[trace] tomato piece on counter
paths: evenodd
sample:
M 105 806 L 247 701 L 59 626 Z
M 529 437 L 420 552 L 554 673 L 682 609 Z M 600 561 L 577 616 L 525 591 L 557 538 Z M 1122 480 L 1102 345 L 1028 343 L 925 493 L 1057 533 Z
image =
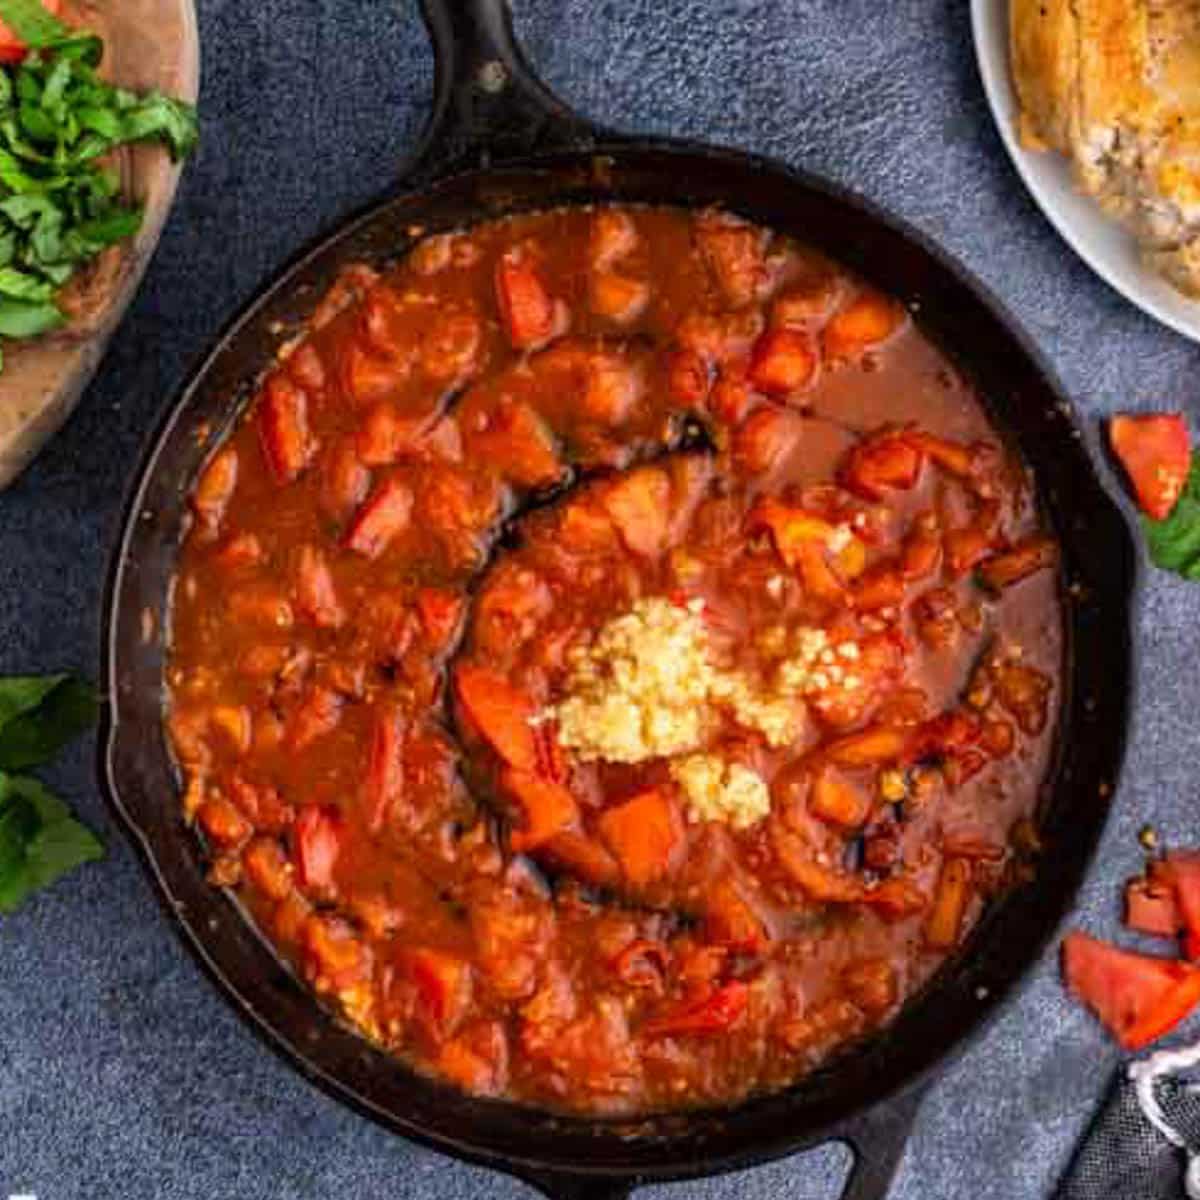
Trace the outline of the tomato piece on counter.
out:
M 506 251 L 497 264 L 495 274 L 495 287 L 499 308 L 510 342 L 518 349 L 532 348 L 548 340 L 554 334 L 556 323 L 555 304 L 537 270 L 519 251 Z
M 1114 452 L 1120 461 L 1132 485 L 1140 507 L 1153 520 L 1164 520 L 1173 510 L 1184 488 L 1190 470 L 1192 453 L 1186 418 L 1181 412 L 1172 414 L 1118 415 L 1109 422 L 1109 439 Z
M 28 52 L 28 47 L 8 25 L 0 20 L 0 63 L 8 63 L 12 64 L 21 62 Z M 61 0 L 41 0 L 42 7 L 52 15 L 59 15 L 61 8 Z
M 578 823 L 579 808 L 572 793 L 562 784 L 534 773 L 508 768 L 501 776 L 501 787 L 514 800 L 521 815 L 521 824 L 510 832 L 510 845 L 516 853 L 533 851 Z
M 529 697 L 510 684 L 504 675 L 481 666 L 464 663 L 455 668 L 455 683 L 458 699 L 470 720 L 481 736 L 506 763 L 522 771 L 532 773 L 537 771 L 540 757 L 534 726 L 530 723 L 536 711 Z
M 413 494 L 408 486 L 396 478 L 390 478 L 379 485 L 354 517 L 343 541 L 346 547 L 370 559 L 378 558 L 387 548 L 393 539 L 404 532 L 409 526 L 413 503 Z
M 641 886 L 652 882 L 668 873 L 684 836 L 683 824 L 677 803 L 672 796 L 656 789 L 649 789 L 602 813 L 597 822 L 600 834 L 618 860 L 625 876 L 632 885 Z
M 1125 909 L 1124 922 L 1129 929 L 1151 936 L 1170 938 L 1178 937 L 1183 928 L 1183 921 L 1173 887 L 1163 881 L 1138 877 L 1127 882 L 1124 894 Z
M 1169 853 L 1165 861 L 1155 866 L 1154 877 L 1168 882 L 1174 890 L 1175 898 L 1184 927 L 1183 949 L 1186 957 L 1191 960 L 1200 959 L 1200 852 L 1188 851 L 1176 851 Z
M 755 388 L 769 395 L 784 396 L 804 388 L 813 379 L 817 365 L 817 358 L 810 339 L 804 332 L 784 327 L 767 330 L 755 345 L 750 361 L 749 378 Z
M 294 856 L 298 880 L 302 887 L 328 892 L 334 885 L 333 873 L 340 853 L 343 822 L 338 810 L 310 803 L 302 807 L 297 815 L 292 831 Z
M 1200 1004 L 1200 968 L 1188 964 L 1124 950 L 1079 931 L 1072 931 L 1064 940 L 1062 948 L 1063 978 L 1069 990 L 1091 1010 L 1126 1050 L 1139 1050 L 1171 1031 Z
M 647 1021 L 643 1027 L 643 1032 L 650 1037 L 719 1033 L 731 1028 L 746 1009 L 749 996 L 748 984 L 735 980 L 724 984 L 707 996 L 697 1001 L 686 1002 L 673 1011 Z

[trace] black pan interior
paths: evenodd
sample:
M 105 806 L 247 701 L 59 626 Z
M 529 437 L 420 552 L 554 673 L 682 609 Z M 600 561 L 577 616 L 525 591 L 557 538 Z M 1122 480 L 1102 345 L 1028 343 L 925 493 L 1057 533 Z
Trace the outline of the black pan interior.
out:
M 396 1131 L 465 1157 L 514 1170 L 560 1169 L 595 1175 L 688 1176 L 763 1160 L 838 1134 L 851 1117 L 918 1081 L 968 1036 L 1041 953 L 1076 890 L 1104 822 L 1122 754 L 1129 703 L 1135 552 L 1125 521 L 1099 482 L 1065 400 L 1029 345 L 981 290 L 921 237 L 821 182 L 742 155 L 658 141 L 627 143 L 456 177 L 383 203 L 304 256 L 234 322 L 167 415 L 143 462 L 111 580 L 106 669 L 113 703 L 105 765 L 112 799 L 139 842 L 173 919 L 217 981 L 268 1040 L 307 1075 Z M 909 303 L 923 328 L 976 384 L 998 426 L 1011 434 L 1033 468 L 1047 515 L 1063 545 L 1069 665 L 1057 760 L 1041 804 L 1046 853 L 1035 882 L 1013 892 L 987 914 L 962 951 L 888 1029 L 790 1090 L 726 1110 L 616 1123 L 563 1118 L 502 1103 L 471 1099 L 415 1075 L 331 1019 L 280 965 L 228 897 L 206 884 L 200 847 L 180 818 L 175 777 L 161 727 L 165 614 L 190 481 L 287 333 L 306 316 L 340 267 L 351 261 L 388 262 L 412 242 L 411 228 L 445 229 L 518 210 L 597 200 L 724 206 L 816 246 Z

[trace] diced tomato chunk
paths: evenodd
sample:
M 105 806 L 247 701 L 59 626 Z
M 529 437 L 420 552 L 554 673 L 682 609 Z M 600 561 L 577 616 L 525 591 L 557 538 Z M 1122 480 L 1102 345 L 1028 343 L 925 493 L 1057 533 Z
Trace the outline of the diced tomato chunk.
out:
M 501 786 L 516 802 L 522 818 L 519 827 L 512 830 L 509 842 L 515 852 L 522 853 L 535 850 L 576 824 L 578 820 L 578 806 L 572 793 L 562 784 L 534 773 L 508 768 L 501 775 Z
M 824 753 L 830 762 L 843 767 L 860 767 L 880 765 L 901 760 L 909 746 L 909 733 L 905 730 L 883 725 L 875 725 L 831 742 L 824 749 Z
M 506 1033 L 500 1022 L 490 1021 L 475 1026 L 443 1044 L 436 1060 L 436 1069 L 449 1080 L 470 1093 L 487 1096 L 499 1094 L 508 1083 L 508 1045 Z
M 671 795 L 656 789 L 648 789 L 628 800 L 603 812 L 596 823 L 601 835 L 618 860 L 626 879 L 636 887 L 648 884 L 668 873 L 672 868 L 676 854 L 683 841 L 684 829 L 677 803 Z
M 385 825 L 389 814 L 403 793 L 405 780 L 403 757 L 405 725 L 403 714 L 395 707 L 387 704 L 377 712 L 373 721 L 367 773 L 363 786 L 364 819 L 367 829 L 372 833 L 378 833 Z
M 753 351 L 749 371 L 750 382 L 759 390 L 769 395 L 784 396 L 806 387 L 813 379 L 817 364 L 817 358 L 808 335 L 800 331 L 784 327 L 770 329 L 760 338 Z
M 191 504 L 199 519 L 212 529 L 216 529 L 220 524 L 237 485 L 239 460 L 237 451 L 228 445 L 214 455 L 202 472 L 191 495 Z
M 971 863 L 965 858 L 947 858 L 942 866 L 932 903 L 924 928 L 924 937 L 927 944 L 938 949 L 949 949 L 957 944 L 968 906 L 974 891 Z
M 1132 930 L 1152 936 L 1172 938 L 1178 936 L 1183 927 L 1183 920 L 1172 885 L 1151 879 L 1137 878 L 1129 881 L 1125 889 L 1125 925 Z
M 488 463 L 511 483 L 524 488 L 549 487 L 561 479 L 564 469 L 554 435 L 542 417 L 529 404 L 514 402 L 506 398 L 486 415 L 487 426 L 468 435 L 468 450 L 478 461 Z
M 539 764 L 539 751 L 531 719 L 537 711 L 528 696 L 513 686 L 504 675 L 487 668 L 467 663 L 460 663 L 455 670 L 455 682 L 458 698 L 466 713 L 480 734 L 504 761 L 521 771 L 536 772 Z
M 752 474 L 763 474 L 779 466 L 799 442 L 803 432 L 803 420 L 794 412 L 773 405 L 759 408 L 750 414 L 733 434 L 733 453 L 735 461 L 740 468 Z
M 409 527 L 413 501 L 412 490 L 397 478 L 389 478 L 379 485 L 354 517 L 344 537 L 344 546 L 371 559 L 379 558 L 394 538 L 404 532 Z
M 642 1032 L 651 1037 L 720 1033 L 732 1027 L 746 1009 L 749 996 L 748 985 L 738 979 L 722 985 L 700 1000 L 686 1002 L 672 1011 L 647 1021 Z
M 291 750 L 298 752 L 305 749 L 320 737 L 332 731 L 339 724 L 342 714 L 343 698 L 329 688 L 310 686 L 303 702 L 290 719 L 288 730 L 288 745 Z
M 507 251 L 496 265 L 495 286 L 500 311 L 512 345 L 519 349 L 532 348 L 548 340 L 555 331 L 555 304 L 534 266 L 518 251 Z
M 732 307 L 740 307 L 750 304 L 765 279 L 765 232 L 727 213 L 705 212 L 696 217 L 694 229 L 697 243 L 724 297 Z
M 866 438 L 851 448 L 844 458 L 838 470 L 838 477 L 843 486 L 871 501 L 883 500 L 889 490 L 909 490 L 917 483 L 924 460 L 924 455 L 906 431 L 889 430 Z
M 819 773 L 814 781 L 808 803 L 809 810 L 823 821 L 849 828 L 859 827 L 866 821 L 871 809 L 871 797 L 832 768 L 826 768 Z
M 1200 852 L 1188 851 L 1174 851 L 1155 869 L 1155 878 L 1168 882 L 1172 886 L 1184 927 L 1183 949 L 1186 957 L 1192 960 L 1200 959 Z
M 1053 539 L 1043 535 L 1032 535 L 1007 549 L 984 560 L 977 569 L 977 578 L 983 586 L 994 592 L 1000 592 L 1040 570 L 1050 567 L 1057 561 L 1058 549 Z
M 334 871 L 340 852 L 343 833 L 343 820 L 336 809 L 310 803 L 300 809 L 293 827 L 293 850 L 298 880 L 302 887 L 328 892 L 334 885 Z
M 405 451 L 414 448 L 429 423 L 428 417 L 403 416 L 395 404 L 384 400 L 376 404 L 369 410 L 356 436 L 357 455 L 360 462 L 370 467 L 386 465 L 396 462 Z
M 336 629 L 345 621 L 346 613 L 338 600 L 332 573 L 322 553 L 310 544 L 301 548 L 297 570 L 296 596 L 298 609 L 320 628 Z
M 472 965 L 459 955 L 435 948 L 405 948 L 399 954 L 397 964 L 400 970 L 416 988 L 418 1003 L 418 1015 L 430 1032 L 439 1039 L 452 1033 L 471 1009 L 473 973 Z
M 1122 415 L 1113 418 L 1109 425 L 1109 436 L 1112 447 L 1133 486 L 1140 507 L 1153 520 L 1163 520 L 1172 512 L 1181 495 L 1190 471 L 1192 455 L 1186 417 L 1181 413 L 1174 414 Z
M 629 255 L 637 245 L 638 235 L 633 218 L 627 212 L 610 208 L 599 208 L 591 218 L 589 253 L 591 265 L 597 269 L 607 269 L 616 261 Z
M 292 867 L 276 838 L 260 837 L 253 840 L 243 853 L 243 866 L 246 877 L 264 896 L 276 901 L 284 900 L 292 891 Z
M 1126 1050 L 1138 1050 L 1168 1033 L 1193 1011 L 1200 999 L 1200 968 L 1184 963 L 1126 951 L 1076 930 L 1063 939 L 1062 966 L 1065 984 L 1077 998 L 1089 1007 Z
M 205 833 L 217 846 L 227 849 L 237 846 L 252 834 L 253 828 L 238 809 L 224 796 L 215 793 L 203 801 L 197 810 L 197 819 Z
M 704 906 L 704 933 L 710 941 L 749 953 L 761 952 L 771 937 L 766 916 L 759 911 L 744 890 L 727 877 L 708 890 Z
M 633 553 L 649 558 L 655 557 L 664 550 L 670 522 L 670 482 L 665 473 L 656 467 L 644 467 L 628 472 L 603 492 L 604 506 L 625 543 Z
M 292 381 L 280 373 L 267 379 L 260 397 L 258 418 L 260 441 L 265 461 L 276 483 L 282 485 L 293 481 L 309 463 L 316 448 L 308 427 L 306 395 Z
M 448 645 L 458 629 L 463 613 L 464 601 L 462 597 L 448 590 L 431 587 L 423 587 L 418 590 L 416 600 L 424 634 L 431 647 L 440 651 Z
M 768 497 L 757 501 L 746 518 L 746 531 L 752 534 L 764 528 L 770 532 L 781 559 L 790 567 L 800 563 L 802 549 L 806 544 L 825 548 L 834 536 L 835 526 L 823 517 L 800 508 L 792 507 Z
M 703 403 L 709 391 L 711 380 L 711 369 L 707 360 L 693 349 L 677 349 L 669 357 L 667 367 L 667 386 L 672 399 L 681 405 L 696 408 Z
M 834 361 L 856 357 L 890 337 L 903 323 L 905 316 L 903 308 L 895 301 L 875 291 L 865 290 L 832 317 L 824 329 L 822 337 L 823 348 L 826 358 Z
M 620 325 L 627 325 L 636 320 L 646 308 L 650 294 L 649 285 L 644 281 L 610 271 L 597 271 L 591 278 L 589 292 L 591 309 L 595 313 Z

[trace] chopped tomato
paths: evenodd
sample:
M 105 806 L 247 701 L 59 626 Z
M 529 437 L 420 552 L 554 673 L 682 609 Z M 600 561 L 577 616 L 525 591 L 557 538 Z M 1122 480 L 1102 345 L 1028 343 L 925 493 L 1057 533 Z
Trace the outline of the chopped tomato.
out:
M 298 609 L 320 628 L 336 629 L 344 622 L 346 615 L 338 600 L 332 573 L 321 551 L 310 545 L 305 545 L 300 552 L 297 570 L 296 597 Z
M 0 62 L 7 63 L 18 63 L 22 61 L 28 52 L 28 47 L 8 25 L 0 20 Z M 42 7 L 51 14 L 57 15 L 61 8 L 61 0 L 41 0 Z
M 902 325 L 905 316 L 903 308 L 895 301 L 875 291 L 867 290 L 862 292 L 830 319 L 823 332 L 822 341 L 825 357 L 832 361 L 853 358 L 886 340 Z
M 711 368 L 705 358 L 693 349 L 680 349 L 673 352 L 668 359 L 667 384 L 670 395 L 680 404 L 695 408 L 700 406 L 708 395 L 711 379 Z
M 436 1061 L 436 1069 L 452 1082 L 466 1091 L 480 1095 L 496 1095 L 506 1086 L 508 1075 L 508 1044 L 506 1034 L 500 1023 L 491 1021 L 477 1025 L 445 1043 L 441 1048 Z
M 402 712 L 387 705 L 377 713 L 373 722 L 367 772 L 363 787 L 363 797 L 365 821 L 369 833 L 377 833 L 383 828 L 390 810 L 402 794 L 404 786 L 403 746 L 405 723 Z
M 266 381 L 259 404 L 259 435 L 264 458 L 276 483 L 281 485 L 289 483 L 307 466 L 316 448 L 309 432 L 306 395 L 283 374 L 276 374 Z
M 589 257 L 592 266 L 597 269 L 607 269 L 616 261 L 629 255 L 637 245 L 638 236 L 634 220 L 628 213 L 613 208 L 600 208 L 592 216 L 589 235 Z
M 816 862 L 802 839 L 776 823 L 771 827 L 771 844 L 779 865 L 808 898 L 819 903 L 856 903 L 864 898 L 865 889 L 862 880 L 843 871 L 835 870 Z
M 1183 927 L 1183 921 L 1173 888 L 1164 882 L 1142 878 L 1129 880 L 1125 889 L 1125 925 L 1132 930 L 1152 936 L 1172 938 L 1178 936 Z
M 1133 486 L 1140 507 L 1152 519 L 1163 520 L 1172 512 L 1184 488 L 1190 469 L 1192 453 L 1186 419 L 1182 413 L 1175 414 L 1121 415 L 1113 418 L 1109 425 L 1110 442 Z
M 983 586 L 994 592 L 1000 592 L 1040 570 L 1051 566 L 1057 561 L 1058 551 L 1056 543 L 1051 539 L 1042 535 L 1033 535 L 1017 543 L 1008 549 L 986 559 L 977 567 L 976 577 Z
M 957 578 L 965 575 L 982 562 L 994 548 L 995 538 L 993 534 L 979 525 L 969 525 L 963 528 L 949 530 L 944 536 L 944 545 L 947 567 L 951 576 Z
M 253 833 L 253 828 L 234 804 L 220 794 L 213 794 L 203 801 L 196 812 L 197 819 L 205 834 L 219 847 L 229 849 L 239 845 Z
M 648 884 L 669 872 L 684 836 L 683 823 L 675 800 L 669 795 L 656 789 L 649 789 L 603 813 L 596 823 L 601 835 L 617 858 L 628 881 L 637 886 Z
M 664 550 L 669 526 L 670 482 L 664 472 L 656 467 L 645 467 L 627 473 L 603 493 L 604 506 L 625 543 L 633 553 L 649 558 L 657 556 Z
M 374 405 L 367 414 L 356 436 L 357 455 L 360 462 L 369 466 L 381 466 L 396 462 L 405 450 L 413 448 L 429 422 L 427 417 L 416 418 L 402 415 L 396 404 L 384 401 Z
M 802 548 L 806 545 L 827 546 L 835 533 L 835 527 L 823 517 L 799 508 L 789 506 L 771 498 L 765 498 L 757 501 L 746 518 L 746 531 L 752 534 L 764 528 L 770 532 L 781 559 L 789 566 L 797 566 L 802 556 Z
M 940 949 L 949 949 L 957 944 L 967 909 L 974 891 L 971 863 L 965 858 L 947 858 L 943 864 L 924 929 L 924 937 L 927 944 Z
M 884 880 L 875 887 L 866 889 L 862 897 L 862 902 L 874 910 L 885 920 L 896 921 L 921 913 L 929 906 L 929 900 L 925 893 L 910 879 L 901 874 Z
M 803 419 L 791 411 L 771 405 L 753 411 L 736 430 L 733 437 L 733 454 L 735 462 L 741 469 L 753 474 L 765 473 L 781 465 L 786 457 L 799 443 L 804 427 Z
M 515 853 L 523 853 L 535 850 L 578 822 L 578 806 L 572 793 L 563 785 L 535 773 L 508 768 L 501 775 L 501 784 L 505 792 L 513 798 L 521 815 L 520 826 L 510 831 L 510 844 Z
M 759 953 L 771 937 L 766 917 L 750 900 L 744 890 L 727 877 L 708 890 L 704 906 L 704 929 L 706 936 L 711 942 L 749 953 Z
M 293 829 L 293 850 L 298 879 L 301 886 L 326 892 L 334 886 L 334 869 L 341 850 L 342 818 L 336 809 L 314 804 L 302 806 L 297 816 Z
M 803 332 L 785 327 L 770 329 L 756 343 L 750 362 L 749 380 L 759 391 L 776 396 L 785 396 L 803 388 L 813 380 L 817 364 L 817 357 L 808 336 Z
M 237 451 L 231 447 L 224 447 L 212 458 L 202 472 L 190 498 L 191 505 L 201 521 L 214 530 L 219 526 L 236 487 L 239 463 Z M 3 27 L 0 22 L 0 38 Z
M 1156 871 L 1156 877 L 1168 881 L 1174 890 L 1175 897 L 1184 926 L 1183 950 L 1186 957 L 1192 960 L 1200 959 L 1200 852 L 1177 851 L 1169 854 L 1166 860 Z
M 897 564 L 885 561 L 868 570 L 856 583 L 851 594 L 854 607 L 860 612 L 871 612 L 886 608 L 897 608 L 903 603 L 906 592 L 905 579 Z
M 446 951 L 432 948 L 405 948 L 399 954 L 397 966 L 416 988 L 420 1016 L 431 1033 L 437 1038 L 453 1032 L 470 1010 L 472 997 L 472 968 L 469 962 L 459 956 Z
M 416 598 L 417 607 L 425 637 L 432 648 L 440 651 L 448 645 L 458 628 L 462 615 L 464 602 L 460 596 L 451 591 L 432 587 L 423 587 L 418 590 Z
M 534 728 L 530 722 L 535 713 L 533 702 L 510 683 L 504 675 L 484 667 L 463 663 L 455 669 L 455 683 L 459 701 L 480 734 L 507 764 L 526 772 L 536 772 L 539 762 L 539 752 Z
M 860 767 L 881 765 L 898 761 L 903 757 L 909 745 L 909 734 L 905 730 L 882 725 L 875 725 L 836 740 L 825 747 L 824 753 L 830 762 L 843 767 Z
M 843 486 L 871 501 L 883 500 L 889 490 L 909 490 L 917 483 L 925 456 L 915 444 L 907 430 L 888 430 L 863 439 L 851 448 L 843 459 L 838 471 L 838 477 Z
M 1138 1050 L 1168 1033 L 1193 1011 L 1200 999 L 1200 968 L 1183 963 L 1127 951 L 1075 930 L 1063 940 L 1062 966 L 1066 987 L 1089 1007 L 1126 1050 Z
M 389 478 L 377 487 L 355 516 L 344 538 L 344 546 L 370 559 L 379 558 L 394 538 L 409 527 L 414 495 L 408 486 L 396 478 Z
M 649 300 L 650 293 L 649 286 L 643 281 L 610 271 L 598 271 L 591 277 L 589 293 L 591 307 L 593 312 L 620 325 L 632 323 L 642 314 Z
M 819 772 L 814 781 L 808 803 L 809 810 L 823 821 L 849 828 L 861 826 L 866 820 L 871 810 L 871 798 L 834 769 L 827 768 Z
M 746 1010 L 749 994 L 747 983 L 735 980 L 724 984 L 700 1000 L 686 1002 L 673 1011 L 647 1021 L 642 1031 L 649 1037 L 720 1033 L 730 1028 Z
M 595 839 L 579 832 L 568 830 L 557 834 L 539 848 L 539 857 L 556 863 L 576 878 L 596 886 L 614 887 L 619 881 L 621 872 L 618 863 L 609 851 Z
M 502 256 L 497 265 L 495 275 L 495 286 L 500 312 L 512 345 L 519 349 L 531 348 L 545 342 L 552 336 L 555 326 L 555 305 L 535 267 L 517 251 L 509 251 Z
M 467 451 L 481 461 L 488 463 L 510 482 L 520 487 L 533 488 L 551 486 L 562 478 L 564 468 L 553 433 L 539 414 L 527 404 L 511 402 L 506 399 L 487 415 L 487 425 L 483 430 L 470 434 L 467 439 Z
M 331 732 L 340 723 L 343 706 L 343 698 L 329 688 L 310 685 L 302 703 L 291 716 L 288 728 L 288 748 L 295 752 L 304 750 L 319 738 Z
M 694 223 L 696 241 L 725 299 L 735 308 L 750 304 L 766 276 L 765 263 L 765 236 L 762 230 L 729 215 L 715 212 L 699 214 Z

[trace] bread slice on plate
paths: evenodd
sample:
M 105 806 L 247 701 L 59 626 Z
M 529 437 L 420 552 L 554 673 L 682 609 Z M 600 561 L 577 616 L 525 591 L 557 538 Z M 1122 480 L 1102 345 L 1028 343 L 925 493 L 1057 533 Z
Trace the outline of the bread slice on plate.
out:
M 1078 187 L 1095 198 L 1106 212 L 1126 223 L 1141 244 L 1147 260 L 1183 291 L 1200 297 L 1200 0 L 1011 0 L 1010 34 L 1013 77 L 1020 104 L 1020 140 L 1031 149 L 1053 149 L 1069 157 Z

